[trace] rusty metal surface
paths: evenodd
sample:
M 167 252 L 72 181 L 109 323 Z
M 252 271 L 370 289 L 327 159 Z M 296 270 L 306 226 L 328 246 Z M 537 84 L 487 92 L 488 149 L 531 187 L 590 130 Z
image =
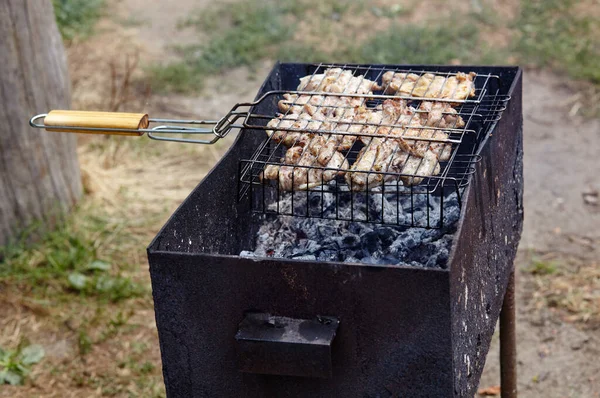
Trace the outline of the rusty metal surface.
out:
M 452 364 L 448 280 L 449 272 L 413 268 L 393 268 L 296 261 L 253 260 L 203 254 L 182 256 L 174 253 L 152 253 L 151 258 L 151 273 L 166 388 L 169 397 L 276 397 L 395 396 L 399 393 L 410 397 L 428 396 L 444 397 L 452 394 Z M 262 311 L 289 317 L 309 319 L 318 314 L 337 316 L 341 322 L 332 347 L 332 379 L 323 379 L 257 375 L 238 372 L 234 337 L 246 310 Z
M 250 373 L 308 377 L 331 378 L 332 372 L 331 347 L 339 325 L 339 320 L 334 317 L 317 316 L 313 319 L 298 319 L 286 317 L 273 316 L 269 314 L 250 312 L 244 317 L 235 336 L 237 347 L 237 354 L 238 366 L 241 371 Z
M 466 194 L 466 205 L 461 216 L 459 229 L 450 259 L 452 308 L 453 350 L 455 374 L 455 397 L 471 397 L 475 394 L 508 283 L 521 234 L 523 221 L 523 166 L 521 78 L 520 70 L 513 84 L 512 98 L 507 109 L 490 137 L 481 150 L 482 161 L 478 163 L 474 179 Z
M 504 299 L 500 316 L 500 354 L 501 376 L 501 394 L 502 398 L 517 398 L 517 365 L 516 342 L 516 319 L 515 296 L 515 276 L 514 270 L 510 276 Z
M 439 67 L 439 70 L 501 71 L 507 81 L 518 80 L 509 107 L 482 151 L 476 175 L 465 195 L 463 212 L 448 270 L 363 265 L 331 262 L 240 258 L 239 252 L 250 247 L 260 219 L 247 208 L 236 202 L 236 170 L 240 154 L 256 145 L 257 134 L 241 134 L 227 154 L 173 215 L 148 248 L 153 293 L 166 388 L 169 397 L 322 397 L 469 396 L 476 388 L 511 270 L 522 223 L 522 166 L 520 69 L 481 67 Z M 247 311 L 258 311 L 291 318 L 310 319 L 319 314 L 338 317 L 341 325 L 332 346 L 332 379 L 324 379 L 239 373 L 235 348 L 235 334 Z M 280 89 L 282 79 L 300 78 L 302 71 L 296 64 L 277 64 L 262 89 Z

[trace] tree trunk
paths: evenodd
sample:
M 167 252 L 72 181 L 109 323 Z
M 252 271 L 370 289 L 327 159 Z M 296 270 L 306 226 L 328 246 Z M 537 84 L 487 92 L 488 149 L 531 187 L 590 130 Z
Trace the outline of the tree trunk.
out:
M 45 227 L 52 227 L 58 216 L 65 213 L 79 198 L 82 191 L 80 174 L 76 151 L 76 137 L 70 134 L 45 132 L 31 128 L 27 121 L 32 115 L 46 112 L 53 109 L 70 109 L 70 91 L 65 53 L 61 37 L 56 25 L 51 0 L 0 0 L 0 7 L 0 246 L 8 243 L 24 228 L 38 221 L 42 221 Z

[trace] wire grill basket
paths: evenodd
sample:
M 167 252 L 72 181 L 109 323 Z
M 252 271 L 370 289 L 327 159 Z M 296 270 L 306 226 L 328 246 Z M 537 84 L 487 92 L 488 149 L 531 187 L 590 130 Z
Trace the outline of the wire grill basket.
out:
M 249 107 L 243 124 L 246 129 L 267 131 L 254 153 L 240 160 L 238 200 L 248 200 L 254 210 L 262 213 L 431 228 L 443 227 L 444 221 L 444 198 L 455 192 L 458 200 L 480 158 L 476 152 L 480 143 L 501 115 L 510 97 L 500 94 L 498 75 L 471 73 L 473 89 L 471 97 L 459 98 L 451 94 L 442 99 L 436 96 L 457 73 L 431 70 L 333 64 L 311 64 L 312 73 L 302 79 L 305 87 L 312 81 L 319 83 L 328 72 L 351 74 L 350 82 L 335 92 L 288 90 L 269 91 Z M 406 112 L 395 120 L 379 120 L 375 123 L 354 117 L 344 118 L 344 113 L 348 111 L 355 117 L 357 109 L 380 113 L 391 101 L 405 107 Z M 348 139 L 353 143 L 336 151 L 338 161 L 335 167 L 317 162 L 319 153 L 326 150 L 328 141 Z M 314 158 L 304 164 L 289 162 L 290 148 L 304 154 L 316 140 L 320 145 L 312 150 Z M 375 145 L 389 145 L 384 163 L 375 156 L 366 159 L 368 151 Z M 329 114 L 334 107 L 337 112 L 336 124 L 312 115 Z M 391 89 L 389 76 L 398 76 L 395 88 L 405 88 L 402 93 Z M 285 121 L 297 119 L 293 112 L 306 115 L 295 127 Z M 431 120 L 431 104 L 437 104 L 442 110 Z M 367 93 L 359 93 L 365 84 L 371 86 Z M 410 150 L 419 146 L 426 150 L 416 153 Z M 427 155 L 434 159 L 432 164 L 422 167 L 428 162 Z M 327 105 L 327 98 L 333 99 L 334 106 Z M 362 180 L 376 183 L 355 184 Z M 362 160 L 362 169 L 354 166 Z M 312 109 L 306 109 L 305 103 L 312 104 Z M 339 102 L 352 103 L 341 107 Z M 278 103 L 280 114 L 276 117 Z M 437 78 L 438 87 L 433 90 Z

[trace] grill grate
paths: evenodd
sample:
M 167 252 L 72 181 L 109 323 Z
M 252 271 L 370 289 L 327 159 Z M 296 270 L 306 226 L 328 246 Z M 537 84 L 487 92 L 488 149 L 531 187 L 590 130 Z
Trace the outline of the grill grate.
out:
M 444 222 L 444 197 L 454 192 L 459 198 L 480 158 L 476 153 L 479 145 L 501 115 L 510 97 L 501 94 L 499 77 L 492 74 L 473 74 L 474 94 L 468 97 L 431 98 L 433 83 L 435 78 L 442 82 L 440 92 L 456 73 L 380 66 L 362 66 L 342 64 L 314 64 L 309 67 L 309 74 L 303 80 L 306 85 L 318 85 L 323 73 L 336 67 L 351 73 L 352 80 L 336 92 L 296 91 L 298 81 L 289 82 L 291 90 L 269 91 L 254 103 L 240 105 L 250 108 L 245 112 L 236 107 L 225 119 L 233 121 L 243 118 L 244 134 L 260 131 L 278 135 L 279 141 L 266 134 L 253 153 L 240 159 L 238 200 L 249 202 L 253 210 L 262 213 L 431 228 L 441 228 Z M 334 155 L 338 161 L 335 165 L 318 163 L 318 158 L 326 146 L 346 140 L 354 143 L 344 148 L 337 146 Z M 404 88 L 410 73 L 418 76 L 410 92 L 394 93 L 389 83 L 383 83 L 384 76 L 399 76 L 397 87 Z M 288 148 L 301 146 L 298 150 L 303 158 L 310 147 L 315 157 L 305 164 L 285 162 Z M 376 145 L 387 148 L 385 163 L 375 159 L 365 168 L 352 168 L 360 161 L 366 164 L 368 150 L 383 152 Z M 425 104 L 433 103 L 452 105 L 433 119 Z M 385 116 L 375 122 L 357 116 L 357 108 L 369 115 L 376 111 Z M 386 109 L 402 109 L 394 118 L 385 120 Z M 303 116 L 302 124 L 290 125 L 289 119 L 296 118 L 300 112 Z M 287 110 L 277 113 L 278 103 L 286 97 Z M 277 171 L 273 180 L 266 179 L 269 168 Z M 435 154 L 435 170 L 425 159 Z M 279 181 L 283 169 L 291 179 Z M 311 146 L 317 139 L 322 144 L 315 149 Z M 337 119 L 322 118 L 334 112 Z M 341 79 L 341 72 L 337 75 L 331 79 L 335 82 Z M 414 218 L 418 212 L 426 216 Z M 414 91 L 421 82 L 420 92 Z M 329 106 L 327 100 L 338 103 Z M 368 183 L 357 186 L 356 181 Z

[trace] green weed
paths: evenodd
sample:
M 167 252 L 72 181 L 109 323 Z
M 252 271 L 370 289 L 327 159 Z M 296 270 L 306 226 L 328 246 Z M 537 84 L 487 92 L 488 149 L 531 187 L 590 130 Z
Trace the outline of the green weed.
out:
M 331 62 L 332 55 L 316 48 L 313 45 L 300 43 L 292 43 L 280 47 L 277 52 L 277 59 L 284 62 L 288 61 L 291 62 L 309 62 L 313 63 L 326 62 Z
M 44 349 L 39 345 L 33 345 L 23 346 L 22 344 L 15 350 L 6 350 L 0 347 L 0 385 L 5 384 L 17 385 L 22 384 L 26 377 L 31 371 L 31 366 L 41 361 L 45 355 Z
M 85 37 L 91 34 L 98 19 L 101 15 L 101 10 L 105 3 L 105 0 L 53 0 L 55 17 L 60 31 L 64 40 L 71 40 L 76 37 Z
M 476 25 L 447 21 L 449 22 L 417 26 L 411 25 L 394 25 L 386 32 L 378 34 L 357 48 L 349 47 L 344 55 L 343 51 L 336 59 L 341 59 L 345 61 L 361 63 L 412 64 L 446 64 L 454 60 L 473 62 L 480 62 L 490 57 L 488 51 L 482 50 L 483 44 L 479 42 L 479 31 Z
M 534 257 L 531 261 L 529 265 L 526 269 L 529 273 L 536 275 L 549 275 L 554 274 L 558 271 L 559 265 L 556 261 L 547 261 Z
M 121 275 L 121 267 L 116 267 L 109 261 L 100 257 L 99 248 L 105 239 L 110 239 L 120 228 L 103 217 L 76 211 L 65 223 L 53 231 L 46 233 L 38 243 L 27 246 L 27 234 L 34 230 L 29 230 L 17 244 L 0 248 L 0 258 L 4 258 L 0 265 L 0 279 L 17 283 L 35 292 L 46 295 L 58 292 L 75 293 L 85 296 L 93 296 L 114 302 L 141 295 L 145 291 L 142 286 L 128 278 Z
M 91 352 L 91 351 L 93 344 L 92 340 L 89 335 L 85 329 L 80 329 L 78 335 L 78 347 L 80 356 L 84 356 Z
M 516 21 L 515 26 L 519 33 L 519 37 L 515 45 L 515 49 L 523 60 L 537 66 L 549 67 L 566 72 L 573 78 L 588 80 L 596 84 L 600 84 L 600 47 L 597 36 L 600 32 L 598 28 L 598 21 L 589 16 L 577 15 L 575 11 L 577 2 L 573 0 L 537 0 L 521 2 L 521 17 Z
M 140 366 L 138 370 L 140 374 L 148 374 L 152 372 L 153 372 L 156 367 L 154 364 L 148 361 L 146 361 L 141 365 Z

